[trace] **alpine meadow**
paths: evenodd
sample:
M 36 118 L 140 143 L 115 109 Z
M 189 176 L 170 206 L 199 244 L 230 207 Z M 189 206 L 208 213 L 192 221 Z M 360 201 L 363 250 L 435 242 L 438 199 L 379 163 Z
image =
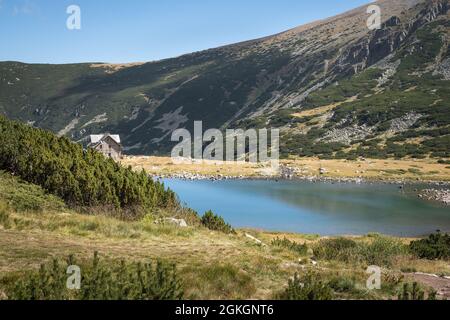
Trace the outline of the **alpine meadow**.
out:
M 101 3 L 81 1 L 68 7 L 45 0 L 0 0 L 0 21 L 9 21 L 7 50 L 0 52 L 0 141 L 0 307 L 6 301 L 77 301 L 130 300 L 170 302 L 143 305 L 152 312 L 157 309 L 168 318 L 213 318 L 220 313 L 231 319 L 241 315 L 279 319 L 303 306 L 297 301 L 350 300 L 424 300 L 444 302 L 450 298 L 450 29 L 448 0 L 377 0 L 343 13 L 260 38 L 155 61 L 122 63 L 98 62 L 99 53 L 121 54 L 126 62 L 134 53 L 159 43 L 181 50 L 183 44 L 196 45 L 194 34 L 184 40 L 182 29 L 197 30 L 205 18 L 210 27 L 199 31 L 206 39 L 213 36 L 224 43 L 240 23 L 252 32 L 262 12 L 282 9 L 288 21 L 290 6 L 268 1 L 252 5 L 230 1 L 223 12 L 229 28 L 207 14 L 219 11 L 217 2 L 170 0 L 171 5 L 139 0 L 114 2 L 104 15 L 97 15 Z M 337 10 L 351 5 L 323 0 L 301 5 L 315 18 L 327 4 Z M 60 48 L 61 34 L 74 42 L 74 47 Z M 84 63 L 57 64 L 78 54 Z M 143 19 L 144 6 L 154 7 L 153 18 Z M 34 63 L 38 57 L 46 56 L 46 63 Z M 181 33 L 175 38 L 169 36 L 175 28 Z M 142 39 L 141 34 L 153 35 L 155 39 Z M 172 29 L 162 24 L 161 20 L 175 25 Z M 117 23 L 107 26 L 105 17 Z M 277 27 L 276 21 L 267 21 L 267 25 Z M 58 22 L 64 30 L 52 29 Z M 120 12 L 120 22 L 112 19 Z

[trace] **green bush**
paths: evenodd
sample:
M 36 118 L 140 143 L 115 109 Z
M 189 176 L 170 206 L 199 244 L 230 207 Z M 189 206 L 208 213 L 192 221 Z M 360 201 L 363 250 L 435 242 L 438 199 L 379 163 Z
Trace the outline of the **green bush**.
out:
M 408 253 L 407 246 L 395 239 L 388 237 L 378 236 L 371 242 L 367 244 L 366 243 L 359 245 L 359 254 L 365 262 L 369 265 L 390 266 L 392 259 L 398 256 L 404 255 Z
M 437 293 L 434 291 L 428 292 L 427 297 L 425 295 L 425 291 L 421 288 L 417 282 L 415 282 L 411 285 L 408 283 L 404 283 L 402 289 L 399 293 L 398 296 L 398 300 L 417 300 L 415 301 L 422 300 L 436 300 Z
M 432 260 L 439 259 L 450 259 L 450 235 L 438 232 L 434 234 L 431 234 L 428 238 L 415 241 L 411 242 L 409 249 L 411 253 L 419 258 Z
M 126 168 L 97 152 L 91 149 L 83 150 L 82 146 L 74 143 L 64 137 L 59 137 L 48 131 L 34 128 L 18 122 L 11 121 L 0 115 L 0 132 L 2 139 L 0 146 L 0 170 L 4 170 L 17 176 L 30 183 L 40 186 L 47 192 L 63 199 L 68 205 L 78 208 L 104 208 L 110 212 L 116 212 L 122 216 L 132 217 L 155 208 L 168 207 L 178 205 L 175 194 L 171 190 L 166 190 L 163 184 L 154 181 L 143 171 L 139 173 L 134 172 L 130 167 Z
M 358 244 L 354 241 L 349 239 L 341 238 L 334 239 L 324 239 L 319 241 L 313 248 L 314 254 L 318 259 L 329 260 L 336 260 L 340 261 L 349 262 L 353 260 L 356 253 Z
M 48 194 L 39 186 L 22 181 L 21 179 L 10 174 L 0 171 L 0 199 L 3 199 L 7 202 L 11 209 L 17 212 L 31 212 L 56 211 L 61 212 L 67 208 L 64 202 L 59 198 L 53 195 Z
M 234 229 L 228 224 L 225 222 L 223 218 L 219 216 L 214 214 L 211 210 L 208 210 L 204 215 L 201 220 L 202 225 L 211 230 L 218 231 L 229 234 L 234 233 L 235 233 Z
M 306 244 L 300 244 L 296 242 L 290 240 L 286 238 L 282 239 L 277 238 L 271 241 L 272 246 L 274 246 L 278 247 L 285 248 L 296 253 L 300 255 L 306 255 L 308 250 L 308 248 Z
M 247 299 L 255 294 L 257 288 L 255 284 L 255 280 L 252 275 L 236 266 L 229 264 L 222 264 L 214 262 L 210 264 L 198 265 L 191 265 L 183 270 L 183 277 L 186 288 L 186 295 L 189 300 L 194 300 L 207 297 L 222 300 L 238 300 Z
M 328 285 L 335 291 L 333 292 L 342 293 L 352 293 L 357 291 L 356 287 L 356 283 L 354 279 L 349 278 L 345 277 L 335 276 L 328 281 Z
M 9 208 L 8 204 L 2 201 L 0 201 L 0 226 L 2 226 L 6 229 L 9 229 L 10 227 L 10 223 Z
M 328 283 L 325 283 L 317 279 L 321 276 L 311 273 L 307 273 L 304 277 L 300 278 L 296 273 L 294 277 L 288 281 L 288 286 L 278 297 L 279 299 L 284 300 L 333 300 L 333 292 Z
M 7 298 L 14 300 L 133 300 L 177 300 L 183 297 L 182 285 L 177 275 L 175 265 L 168 265 L 159 261 L 154 264 L 128 263 L 124 261 L 117 263 L 112 263 L 101 262 L 96 252 L 91 264 L 80 264 L 81 274 L 81 286 L 79 290 L 68 290 L 66 284 L 68 276 L 66 273 L 68 266 L 78 265 L 72 256 L 62 263 L 56 259 L 49 265 L 41 265 L 39 272 L 29 272 L 6 289 Z
M 319 241 L 314 248 L 314 254 L 318 259 L 342 261 L 347 263 L 352 262 L 352 263 L 357 262 L 364 263 L 368 265 L 377 265 L 381 266 L 390 265 L 394 257 L 406 254 L 408 251 L 406 246 L 399 241 L 388 237 L 376 236 L 370 242 L 356 242 L 350 239 L 341 238 L 333 239 L 326 239 Z

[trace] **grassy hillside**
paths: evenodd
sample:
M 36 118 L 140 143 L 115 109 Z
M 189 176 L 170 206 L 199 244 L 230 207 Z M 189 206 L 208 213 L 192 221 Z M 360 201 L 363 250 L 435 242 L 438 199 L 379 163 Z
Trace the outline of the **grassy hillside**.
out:
M 168 140 L 173 130 L 182 127 L 191 128 L 194 120 L 204 120 L 204 127 L 282 128 L 282 168 L 300 175 L 311 175 L 403 179 L 448 179 L 450 143 L 448 1 L 380 0 L 385 19 L 381 30 L 369 31 L 366 25 L 366 7 L 270 37 L 151 63 L 120 65 L 99 63 L 63 65 L 35 65 L 12 62 L 0 62 L 0 299 L 247 299 L 419 299 L 450 298 L 450 236 L 437 233 L 425 239 L 403 239 L 374 234 L 358 237 L 328 237 L 235 229 L 209 210 L 201 217 L 192 210 L 181 206 L 175 194 L 153 179 L 144 171 L 136 172 L 72 141 L 83 142 L 89 134 L 109 131 L 121 134 L 127 153 L 166 153 L 172 147 Z M 70 291 L 65 287 L 68 265 L 81 266 L 82 290 Z M 367 268 L 374 265 L 382 269 L 381 290 L 367 289 Z M 239 175 L 239 170 L 215 166 L 202 168 L 205 174 L 224 172 Z M 163 159 L 152 169 L 169 175 L 174 166 Z M 415 158 L 421 161 L 371 160 L 359 159 L 355 171 L 355 159 L 360 158 Z M 126 159 L 136 167 L 146 168 L 148 159 Z M 251 175 L 265 170 L 260 166 L 248 165 L 245 170 Z
M 127 222 L 104 216 L 81 215 L 65 207 L 60 200 L 48 195 L 39 187 L 28 184 L 4 172 L 0 176 L 0 281 L 0 299 L 17 294 L 16 283 L 27 283 L 27 279 L 38 275 L 39 265 L 44 264 L 52 271 L 52 259 L 58 258 L 65 279 L 64 261 L 72 254 L 78 265 L 90 270 L 94 251 L 98 251 L 101 265 L 112 270 L 119 268 L 121 259 L 130 267 L 135 261 L 145 263 L 158 260 L 169 265 L 175 263 L 178 277 L 182 284 L 185 299 L 270 299 L 285 296 L 289 278 L 297 273 L 301 279 L 313 274 L 312 287 L 321 281 L 329 286 L 332 299 L 379 299 L 396 298 L 404 284 L 418 280 L 412 271 L 450 275 L 448 261 L 419 259 L 409 252 L 407 245 L 410 240 L 371 235 L 354 238 L 330 240 L 316 236 L 270 233 L 252 230 L 238 230 L 236 234 L 227 234 L 211 231 L 201 226 L 192 225 L 184 229 L 170 224 L 155 224 L 155 220 L 146 218 L 139 221 Z M 368 291 L 365 285 L 368 276 L 365 272 L 368 265 L 375 263 L 383 267 L 382 290 Z M 263 246 L 246 237 L 247 233 L 263 241 Z M 432 292 L 424 280 L 420 287 L 426 292 Z M 35 203 L 32 207 L 23 208 L 20 203 Z M 335 246 L 345 246 L 345 250 Z
M 448 29 L 450 25 L 446 18 L 427 25 L 418 31 L 416 37 L 400 49 L 398 53 L 383 61 L 383 68 L 390 64 L 395 65 L 393 74 L 381 84 L 381 80 L 387 71 L 375 66 L 358 75 L 310 95 L 306 100 L 305 107 L 313 110 L 321 106 L 333 106 L 324 112 L 311 116 L 304 116 L 293 113 L 288 121 L 291 127 L 307 133 L 286 137 L 284 151 L 288 154 L 299 154 L 305 156 L 318 154 L 323 158 L 332 157 L 353 159 L 359 156 L 370 158 L 402 158 L 406 157 L 423 158 L 430 156 L 434 158 L 450 158 L 448 146 L 450 145 L 450 110 L 447 102 L 450 97 L 450 80 L 444 79 L 436 70 L 436 61 L 448 59 Z M 329 118 L 327 122 L 323 121 L 324 116 Z
M 174 193 L 164 188 L 163 184 L 154 181 L 144 172 L 136 173 L 130 168 L 125 168 L 91 149 L 83 150 L 82 146 L 74 143 L 64 137 L 58 138 L 53 133 L 12 121 L 0 116 L 0 133 L 2 137 L 2 143 L 0 147 L 0 170 L 5 170 L 20 177 L 26 181 L 39 185 L 48 192 L 62 198 L 69 206 L 88 209 L 95 208 L 121 216 L 136 217 L 152 210 L 170 207 L 177 207 L 178 203 Z
M 393 160 L 354 160 L 332 159 L 326 160 L 315 158 L 292 158 L 279 161 L 283 172 L 297 178 L 307 178 L 311 177 L 320 178 L 343 179 L 349 178 L 356 179 L 363 179 L 367 181 L 377 180 L 390 181 L 450 181 L 450 162 L 432 159 Z M 279 178 L 279 172 L 273 170 L 269 167 L 250 163 L 243 165 L 237 166 L 232 163 L 225 163 L 218 165 L 213 162 L 206 162 L 201 165 L 183 164 L 174 166 L 171 157 L 127 157 L 121 161 L 123 165 L 129 165 L 139 171 L 143 169 L 150 174 L 157 176 L 170 177 L 183 177 L 199 175 L 205 177 L 214 177 L 219 179 L 224 177 L 243 178 Z
M 243 122 L 247 127 L 264 126 L 268 123 L 273 126 L 283 126 L 285 134 L 282 140 L 283 155 L 318 156 L 322 158 L 353 159 L 360 157 L 385 159 L 386 158 L 450 158 L 448 146 L 450 145 L 450 110 L 447 102 L 450 98 L 450 80 L 444 77 L 438 72 L 440 63 L 448 60 L 448 30 L 450 23 L 446 17 L 428 24 L 418 30 L 398 51 L 358 74 L 330 85 L 309 95 L 299 108 L 284 109 L 272 115 L 254 119 L 250 122 Z
M 282 129 L 282 153 L 286 156 L 319 156 L 323 158 L 354 158 L 359 156 L 380 158 L 429 157 L 448 157 L 449 96 L 448 1 L 382 0 L 377 3 L 384 13 L 382 29 L 370 31 L 366 26 L 367 14 L 365 6 L 326 20 L 297 28 L 269 37 L 150 63 L 116 65 L 106 64 L 39 65 L 8 62 L 0 62 L 0 113 L 82 142 L 89 134 L 109 131 L 120 134 L 128 154 L 167 154 L 171 148 L 170 136 L 173 130 L 184 127 L 192 131 L 194 120 L 203 120 L 204 128 L 277 127 Z

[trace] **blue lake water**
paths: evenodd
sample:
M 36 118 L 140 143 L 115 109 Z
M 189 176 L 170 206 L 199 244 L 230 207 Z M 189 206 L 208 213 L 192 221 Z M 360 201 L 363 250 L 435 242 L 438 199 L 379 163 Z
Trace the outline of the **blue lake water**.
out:
M 235 227 L 245 227 L 269 230 L 326 235 L 359 235 L 375 232 L 399 236 L 421 236 L 438 230 L 450 232 L 450 208 L 445 206 L 421 200 L 411 192 L 400 190 L 398 186 L 385 184 L 319 183 L 300 181 L 227 180 L 223 181 L 189 181 L 169 179 L 163 182 L 179 195 L 181 201 L 201 214 L 211 209 Z

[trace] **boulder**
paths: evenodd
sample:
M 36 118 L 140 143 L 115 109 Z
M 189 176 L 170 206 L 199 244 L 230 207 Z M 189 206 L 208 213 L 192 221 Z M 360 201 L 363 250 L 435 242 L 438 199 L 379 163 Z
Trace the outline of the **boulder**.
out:
M 167 217 L 164 221 L 183 228 L 188 227 L 188 225 L 184 219 L 168 218 Z

